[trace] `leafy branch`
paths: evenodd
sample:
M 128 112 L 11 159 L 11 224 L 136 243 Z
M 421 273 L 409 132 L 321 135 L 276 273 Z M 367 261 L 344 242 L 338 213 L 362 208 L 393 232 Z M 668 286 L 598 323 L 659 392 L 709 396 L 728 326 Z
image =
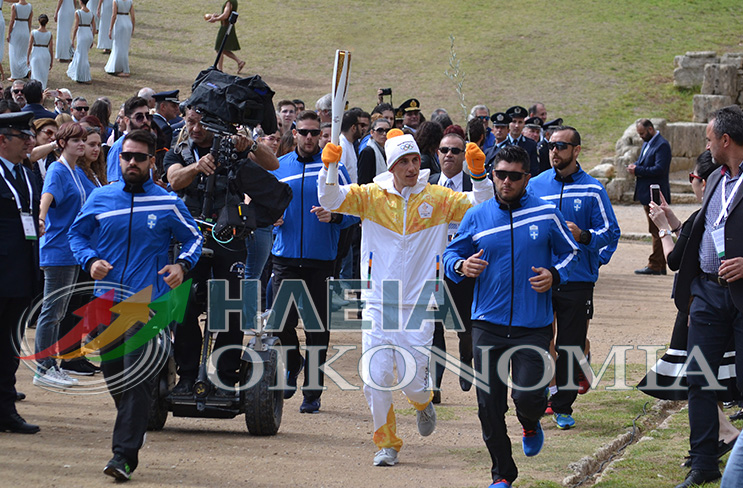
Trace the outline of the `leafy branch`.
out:
M 449 63 L 450 69 L 445 70 L 445 74 L 451 81 L 454 85 L 459 99 L 459 103 L 463 111 L 464 119 L 466 122 L 468 115 L 468 111 L 465 102 L 465 96 L 463 90 L 463 86 L 466 74 L 461 68 L 461 64 L 454 47 L 455 37 L 450 33 L 450 54 Z

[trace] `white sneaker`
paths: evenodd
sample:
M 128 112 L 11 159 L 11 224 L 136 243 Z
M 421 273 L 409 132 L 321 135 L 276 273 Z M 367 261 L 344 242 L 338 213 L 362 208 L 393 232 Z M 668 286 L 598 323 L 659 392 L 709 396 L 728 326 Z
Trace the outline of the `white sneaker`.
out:
M 65 371 L 56 367 L 56 368 L 59 373 L 64 379 L 65 381 L 70 382 L 72 386 L 78 385 L 79 381 L 79 380 L 75 378 L 73 378 Z
M 48 369 L 44 374 L 40 374 L 37 372 L 33 379 L 33 384 L 37 386 L 43 386 L 59 388 L 66 388 L 77 385 L 78 381 L 64 374 L 55 366 Z
M 398 461 L 398 453 L 395 449 L 391 448 L 383 448 L 375 454 L 373 465 L 376 466 L 394 466 Z
M 423 436 L 428 436 L 432 434 L 436 427 L 436 412 L 433 403 L 431 401 L 423 411 L 417 411 L 417 425 L 419 433 Z

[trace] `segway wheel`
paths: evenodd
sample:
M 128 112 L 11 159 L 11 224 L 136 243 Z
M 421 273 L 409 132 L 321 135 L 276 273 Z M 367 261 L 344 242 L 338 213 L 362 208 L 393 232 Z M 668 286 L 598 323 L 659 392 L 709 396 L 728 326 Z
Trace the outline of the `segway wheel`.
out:
M 148 381 L 151 389 L 151 399 L 149 416 L 147 430 L 152 431 L 158 431 L 163 429 L 166 423 L 169 411 L 169 405 L 167 399 L 171 378 L 171 369 L 175 370 L 175 364 L 170 357 L 160 372 Z
M 268 350 L 265 356 L 263 374 L 259 382 L 247 389 L 241 391 L 241 406 L 245 413 L 246 426 L 251 435 L 264 436 L 274 435 L 278 432 L 281 422 L 283 410 L 283 391 L 278 389 L 272 391 L 270 387 L 277 384 L 278 375 L 283 374 L 283 368 L 279 364 L 278 353 L 274 350 Z M 252 364 L 244 361 L 240 374 L 240 381 L 242 385 L 248 381 L 252 368 Z

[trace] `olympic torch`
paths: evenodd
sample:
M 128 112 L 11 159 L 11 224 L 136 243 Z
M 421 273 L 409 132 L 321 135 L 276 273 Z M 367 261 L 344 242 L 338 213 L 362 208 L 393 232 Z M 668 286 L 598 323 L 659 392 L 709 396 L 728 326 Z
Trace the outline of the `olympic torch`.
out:
M 340 141 L 340 135 L 342 120 L 346 102 L 350 69 L 351 57 L 350 51 L 337 50 L 335 56 L 334 70 L 332 82 L 332 111 L 331 142 L 337 146 Z M 326 184 L 331 185 L 337 184 L 338 178 L 337 174 L 338 170 L 338 164 L 334 163 L 329 165 L 327 173 Z

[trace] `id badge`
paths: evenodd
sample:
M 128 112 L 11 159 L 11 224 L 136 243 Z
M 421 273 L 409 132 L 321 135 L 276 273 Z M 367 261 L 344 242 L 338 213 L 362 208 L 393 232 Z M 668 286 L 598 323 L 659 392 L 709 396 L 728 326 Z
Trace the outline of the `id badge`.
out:
M 26 240 L 37 240 L 37 236 L 36 229 L 34 223 L 33 216 L 28 213 L 21 213 L 21 219 L 23 227 Z
M 711 234 L 717 254 L 720 259 L 724 259 L 725 255 L 725 240 L 724 227 L 721 227 L 711 232 Z

